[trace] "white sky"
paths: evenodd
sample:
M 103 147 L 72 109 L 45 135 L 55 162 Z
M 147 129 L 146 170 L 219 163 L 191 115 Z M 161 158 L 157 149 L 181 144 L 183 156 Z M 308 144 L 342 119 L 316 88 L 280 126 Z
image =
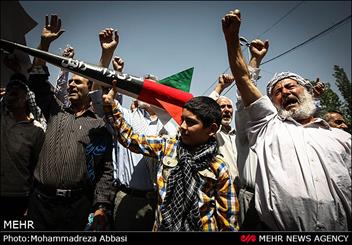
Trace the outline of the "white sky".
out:
M 89 63 L 96 64 L 100 56 L 100 48 L 98 36 L 99 31 L 107 27 L 118 28 L 120 36 L 120 43 L 115 54 L 121 56 L 125 61 L 125 72 L 133 75 L 142 76 L 148 73 L 154 74 L 160 79 L 168 76 L 190 67 L 195 67 L 190 92 L 195 95 L 203 95 L 206 89 L 217 80 L 218 76 L 228 68 L 227 52 L 221 26 L 221 18 L 229 11 L 239 7 L 242 15 L 242 23 L 240 34 L 250 40 L 256 38 L 288 12 L 292 8 L 300 2 L 296 1 L 232 1 L 196 1 L 192 2 L 160 1 L 155 2 L 133 1 L 117 2 L 99 1 L 21 1 L 22 5 L 29 15 L 40 24 L 25 36 L 29 47 L 37 47 L 46 14 L 57 14 L 62 18 L 63 28 L 67 31 L 51 45 L 49 52 L 56 53 L 68 43 L 72 45 L 76 50 L 75 58 Z M 329 82 L 336 92 L 333 75 L 333 65 L 338 65 L 345 70 L 349 78 L 351 78 L 351 19 L 347 23 L 304 46 L 296 50 L 262 66 L 261 78 L 258 83 L 261 91 L 265 92 L 266 83 L 276 72 L 289 71 L 296 72 L 309 79 L 314 80 L 318 77 L 325 82 Z M 270 49 L 263 62 L 303 42 L 351 14 L 351 1 L 305 1 L 289 15 L 259 38 L 270 40 Z M 51 80 L 54 81 L 58 73 L 58 68 L 50 66 Z M 225 95 L 235 99 L 235 88 Z M 124 101 L 129 104 L 129 99 Z M 247 50 L 244 53 L 247 58 Z

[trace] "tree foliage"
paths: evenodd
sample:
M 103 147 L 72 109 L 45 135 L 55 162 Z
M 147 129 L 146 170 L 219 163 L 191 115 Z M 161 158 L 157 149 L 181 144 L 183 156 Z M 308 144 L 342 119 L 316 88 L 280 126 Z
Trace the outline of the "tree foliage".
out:
M 351 119 L 351 105 L 352 101 L 351 94 L 351 83 L 343 69 L 336 65 L 334 67 L 334 71 L 335 71 L 333 75 L 336 79 L 336 84 L 343 98 L 341 110 L 344 114 L 346 118 Z
M 326 90 L 320 97 L 320 103 L 321 107 L 320 112 L 320 116 L 330 111 L 337 111 L 342 113 L 346 119 L 347 123 L 349 127 L 349 132 L 351 132 L 351 122 L 352 124 L 351 111 L 352 107 L 351 106 L 351 82 L 348 78 L 344 70 L 340 66 L 335 65 L 333 69 L 335 70 L 333 75 L 336 79 L 335 83 L 338 89 L 342 99 L 331 89 L 331 85 L 328 83 L 326 83 Z M 315 82 L 312 83 L 315 84 Z
M 322 109 L 322 113 L 325 112 L 323 113 L 330 111 L 340 111 L 341 106 L 341 102 L 338 96 L 331 88 L 330 84 L 328 82 L 326 85 L 326 91 L 322 94 L 320 98 L 320 102 Z

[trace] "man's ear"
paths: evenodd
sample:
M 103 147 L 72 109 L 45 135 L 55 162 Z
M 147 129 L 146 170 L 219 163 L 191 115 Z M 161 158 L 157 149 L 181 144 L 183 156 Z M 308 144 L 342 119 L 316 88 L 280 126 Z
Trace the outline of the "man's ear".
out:
M 210 137 L 215 136 L 215 135 L 217 132 L 219 128 L 219 126 L 215 123 L 213 123 L 209 126 L 209 130 L 210 129 L 208 134 L 209 136 Z

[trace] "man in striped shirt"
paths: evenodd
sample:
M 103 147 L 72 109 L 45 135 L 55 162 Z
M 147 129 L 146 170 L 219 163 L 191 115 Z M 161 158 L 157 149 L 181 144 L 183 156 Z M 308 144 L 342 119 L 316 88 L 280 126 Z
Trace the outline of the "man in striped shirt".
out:
M 219 106 L 213 99 L 203 96 L 194 98 L 185 104 L 182 115 L 182 123 L 179 129 L 179 134 L 175 139 L 168 136 L 150 136 L 135 134 L 133 130 L 126 122 L 113 99 L 116 93 L 116 82 L 115 80 L 109 94 L 103 96 L 105 104 L 104 108 L 108 119 L 113 126 L 117 134 L 117 138 L 123 146 L 134 152 L 155 158 L 158 162 L 157 178 L 158 200 L 156 219 L 153 230 L 158 231 L 234 231 L 238 229 L 238 222 L 237 218 L 239 207 L 233 182 L 225 163 L 217 153 L 217 144 L 215 136 L 221 122 L 221 111 Z
M 112 207 L 111 189 L 112 183 L 112 173 L 113 169 L 111 157 L 112 153 L 112 138 L 106 127 L 105 122 L 96 116 L 90 105 L 90 99 L 88 95 L 92 82 L 81 76 L 73 75 L 68 84 L 68 98 L 72 104 L 66 109 L 53 93 L 47 80 L 49 74 L 43 60 L 35 58 L 30 75 L 30 87 L 36 95 L 37 102 L 46 117 L 48 124 L 44 142 L 34 174 L 35 183 L 33 192 L 30 199 L 28 213 L 28 218 L 33 221 L 34 228 L 38 230 L 65 230 L 72 231 L 84 230 L 89 213 L 93 212 L 95 216 L 95 224 L 98 220 L 105 221 L 107 210 Z M 48 16 L 42 34 L 39 49 L 48 51 L 51 42 L 59 37 L 63 31 L 61 29 L 61 20 L 56 15 L 52 15 L 49 24 Z

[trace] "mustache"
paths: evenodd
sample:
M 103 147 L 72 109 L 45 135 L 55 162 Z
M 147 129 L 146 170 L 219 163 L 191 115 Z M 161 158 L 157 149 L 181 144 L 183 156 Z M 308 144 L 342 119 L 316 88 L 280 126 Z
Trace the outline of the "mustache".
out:
M 308 91 L 304 90 L 303 94 L 302 94 L 297 97 L 293 95 L 291 96 L 287 96 L 287 98 L 283 99 L 282 107 L 280 106 L 274 106 L 276 107 L 278 111 L 278 115 L 282 117 L 283 118 L 291 117 L 296 120 L 308 118 L 310 116 L 315 114 L 316 108 L 313 97 Z M 299 103 L 298 109 L 294 111 L 290 110 L 286 110 L 284 106 L 283 108 L 284 103 L 287 107 L 287 104 L 288 106 L 290 99 L 292 104 L 293 100 L 298 103 Z
M 232 114 L 228 113 L 225 113 L 221 116 L 223 117 L 232 118 Z
M 78 93 L 78 91 L 73 89 L 72 89 L 68 90 L 69 95 L 71 93 Z
M 296 96 L 291 94 L 292 95 L 288 95 L 288 96 L 283 98 L 281 105 L 282 108 L 286 108 L 288 105 L 296 103 L 300 103 L 301 102 L 300 98 Z

